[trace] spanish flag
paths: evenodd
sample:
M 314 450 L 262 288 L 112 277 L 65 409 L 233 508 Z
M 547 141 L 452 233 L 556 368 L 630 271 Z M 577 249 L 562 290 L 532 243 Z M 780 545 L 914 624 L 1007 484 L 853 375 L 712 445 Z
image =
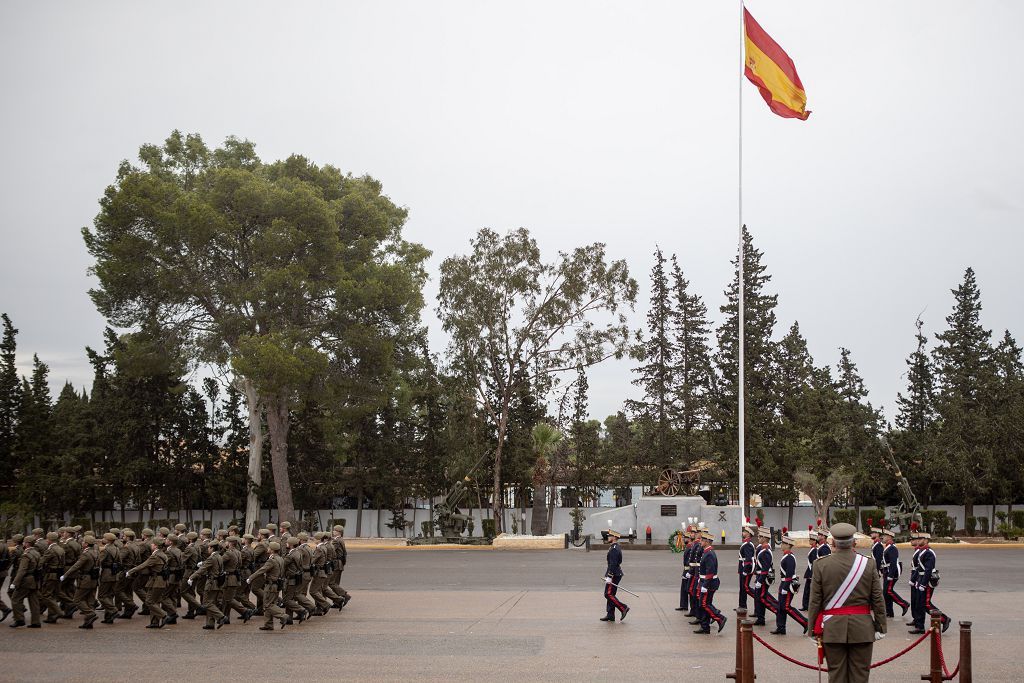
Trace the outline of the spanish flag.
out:
M 757 87 L 771 110 L 782 117 L 806 120 L 811 112 L 806 109 L 806 94 L 792 60 L 786 53 L 761 27 L 744 7 L 745 55 L 745 76 Z

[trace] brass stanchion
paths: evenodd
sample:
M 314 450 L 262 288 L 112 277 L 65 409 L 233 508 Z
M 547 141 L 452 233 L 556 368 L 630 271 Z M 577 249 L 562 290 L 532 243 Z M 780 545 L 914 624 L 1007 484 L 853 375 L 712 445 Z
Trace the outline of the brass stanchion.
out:
M 738 679 L 740 683 L 754 683 L 756 675 L 754 671 L 753 646 L 752 628 L 754 621 L 749 619 L 744 619 L 740 627 L 741 631 L 742 678 Z
M 960 653 L 959 668 L 960 666 L 959 679 L 960 683 L 972 683 L 971 635 L 972 621 L 960 621 Z
M 939 640 L 941 637 L 941 613 L 937 610 L 932 610 L 931 615 L 930 628 L 931 632 L 930 645 L 930 673 L 921 675 L 921 679 L 930 683 L 943 683 L 943 676 L 939 646 Z
M 742 660 L 741 629 L 741 622 L 747 618 L 747 612 L 746 608 L 735 608 L 736 618 L 735 665 L 735 671 L 731 673 L 726 673 L 726 678 L 738 681 L 742 681 Z

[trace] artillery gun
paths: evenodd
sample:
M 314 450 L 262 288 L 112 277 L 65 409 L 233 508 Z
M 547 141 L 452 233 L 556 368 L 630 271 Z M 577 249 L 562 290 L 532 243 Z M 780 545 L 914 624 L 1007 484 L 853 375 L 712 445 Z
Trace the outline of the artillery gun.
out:
M 485 453 L 472 467 L 462 480 L 457 481 L 453 487 L 447 491 L 442 501 L 434 504 L 434 523 L 440 531 L 440 536 L 448 542 L 457 542 L 466 529 L 471 516 L 460 513 L 460 505 L 469 491 L 468 485 L 472 482 L 471 475 L 490 453 Z
M 923 528 L 923 517 L 921 513 L 921 506 L 911 488 L 908 479 L 903 475 L 895 456 L 886 438 L 881 435 L 880 439 L 887 457 L 886 466 L 895 478 L 902 500 L 898 506 L 887 506 L 886 511 L 886 521 L 891 524 L 896 523 L 899 527 L 898 541 L 908 540 L 911 523 L 916 522 L 919 527 Z

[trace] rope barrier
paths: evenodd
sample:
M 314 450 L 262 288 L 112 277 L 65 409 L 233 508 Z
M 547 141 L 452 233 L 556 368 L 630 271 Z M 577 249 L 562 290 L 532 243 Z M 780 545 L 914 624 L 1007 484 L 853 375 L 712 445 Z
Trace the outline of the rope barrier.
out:
M 951 680 L 956 677 L 959 672 L 960 666 L 959 661 L 952 672 L 949 672 L 946 663 L 942 646 L 942 641 L 941 636 L 937 630 L 936 632 L 937 648 L 938 650 L 940 662 L 943 674 L 945 680 Z
M 755 633 L 751 633 L 753 639 L 760 643 L 767 649 L 782 658 L 790 662 L 811 670 L 828 672 L 827 667 L 821 667 L 803 662 L 789 656 L 773 647 Z M 890 657 L 875 663 L 871 664 L 870 668 L 874 669 L 890 662 L 906 654 L 917 646 L 930 636 L 931 632 L 926 632 L 913 643 L 901 651 Z M 952 674 L 947 674 L 947 678 L 953 678 L 959 669 L 959 664 Z M 941 656 L 941 645 L 940 647 L 940 658 Z M 943 662 L 943 667 L 945 671 L 945 665 Z

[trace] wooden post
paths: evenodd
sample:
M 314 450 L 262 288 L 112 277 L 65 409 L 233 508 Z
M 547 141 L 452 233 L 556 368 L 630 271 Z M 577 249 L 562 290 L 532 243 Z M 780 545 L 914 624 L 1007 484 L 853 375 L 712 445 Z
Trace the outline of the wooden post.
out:
M 930 683 L 943 683 L 943 674 L 939 650 L 939 646 L 941 637 L 941 614 L 937 609 L 931 612 L 930 630 L 931 634 L 930 643 L 930 673 L 921 676 L 921 680 L 927 681 Z
M 736 629 L 735 652 L 735 672 L 726 674 L 726 678 L 736 680 L 737 682 L 742 681 L 742 647 L 741 624 L 747 617 L 747 612 L 746 608 L 736 608 Z
M 960 621 L 960 664 L 959 679 L 960 683 L 972 683 L 971 631 L 972 621 Z
M 752 628 L 754 621 L 749 619 L 743 619 L 741 626 L 742 675 L 738 683 L 754 683 L 756 675 L 754 671 Z

